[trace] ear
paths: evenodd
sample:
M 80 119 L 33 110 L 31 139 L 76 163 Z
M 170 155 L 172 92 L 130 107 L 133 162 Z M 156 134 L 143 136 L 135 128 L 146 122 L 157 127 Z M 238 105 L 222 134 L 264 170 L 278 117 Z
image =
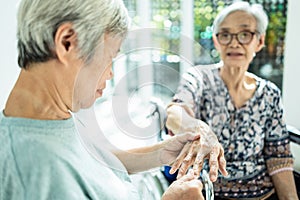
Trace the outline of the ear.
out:
M 265 34 L 262 34 L 259 39 L 259 42 L 256 48 L 256 52 L 259 52 L 265 45 Z
M 56 31 L 54 40 L 55 42 L 55 46 L 56 54 L 60 62 L 67 64 L 71 59 L 75 58 L 77 51 L 77 36 L 73 28 L 73 25 L 70 23 L 64 23 L 58 27 L 57 31 Z
M 213 40 L 214 45 L 217 51 L 219 52 L 220 50 L 220 45 L 217 39 L 216 35 L 213 34 L 212 38 Z

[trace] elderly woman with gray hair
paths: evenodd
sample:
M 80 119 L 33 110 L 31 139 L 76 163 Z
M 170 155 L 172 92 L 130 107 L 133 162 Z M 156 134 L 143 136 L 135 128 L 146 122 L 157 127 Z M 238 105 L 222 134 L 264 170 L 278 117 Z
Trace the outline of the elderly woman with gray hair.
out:
M 106 81 L 112 78 L 112 59 L 116 56 L 128 30 L 129 20 L 127 11 L 121 0 L 22 0 L 19 5 L 18 20 L 18 62 L 21 69 L 18 79 L 8 98 L 5 108 L 0 114 L 0 200 L 7 200 L 48 200 L 53 199 L 73 200 L 93 199 L 130 200 L 141 199 L 128 174 L 145 170 L 167 164 L 175 164 L 174 170 L 180 167 L 186 168 L 190 166 L 180 164 L 191 142 L 199 139 L 199 134 L 185 134 L 154 145 L 122 152 L 101 148 L 97 148 L 97 154 L 92 154 L 79 136 L 72 114 L 82 109 L 91 107 L 97 98 L 101 97 L 106 85 Z M 161 199 L 167 200 L 180 199 L 203 199 L 201 183 L 193 173 L 188 173 L 171 185 L 165 192 Z M 225 171 L 225 165 L 220 167 Z
M 196 66 L 188 70 L 184 75 L 172 102 L 167 109 L 167 128 L 175 134 L 188 131 L 198 131 L 202 135 L 214 133 L 222 145 L 227 163 L 228 176 L 219 176 L 214 185 L 215 199 L 275 199 L 275 191 L 279 199 L 298 199 L 294 182 L 293 172 L 293 160 L 289 145 L 289 137 L 283 115 L 283 109 L 280 90 L 271 82 L 263 79 L 247 71 L 254 56 L 264 47 L 265 35 L 268 23 L 268 19 L 261 5 L 255 4 L 251 5 L 246 2 L 235 2 L 221 11 L 215 19 L 213 26 L 213 38 L 214 44 L 219 53 L 222 62 L 216 65 L 206 66 Z

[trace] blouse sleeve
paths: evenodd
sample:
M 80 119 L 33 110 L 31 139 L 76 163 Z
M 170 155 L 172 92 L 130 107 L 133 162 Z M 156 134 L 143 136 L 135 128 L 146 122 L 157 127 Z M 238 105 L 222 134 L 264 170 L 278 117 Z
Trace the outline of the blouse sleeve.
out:
M 268 171 L 271 176 L 280 172 L 285 171 L 293 171 L 293 158 L 290 149 L 290 145 L 289 136 L 284 119 L 282 99 L 281 98 L 279 89 L 273 93 L 268 99 L 270 104 L 271 112 L 269 120 L 266 121 L 266 134 L 264 151 L 267 165 Z
M 195 103 L 200 99 L 197 99 L 201 96 L 197 94 L 201 93 L 200 82 L 202 79 L 201 75 L 196 68 L 190 68 L 187 72 L 183 74 L 180 83 L 174 96 L 171 104 L 177 103 L 182 104 L 183 104 L 195 112 Z

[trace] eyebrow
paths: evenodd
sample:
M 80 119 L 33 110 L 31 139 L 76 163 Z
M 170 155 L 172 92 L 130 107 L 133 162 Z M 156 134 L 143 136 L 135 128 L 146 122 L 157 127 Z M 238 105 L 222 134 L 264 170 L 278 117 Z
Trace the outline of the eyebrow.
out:
M 238 26 L 240 27 L 239 28 L 251 29 L 249 28 L 251 27 L 247 24 L 242 24 Z M 224 31 L 228 31 L 227 32 L 232 28 L 222 27 L 221 26 L 220 30 Z

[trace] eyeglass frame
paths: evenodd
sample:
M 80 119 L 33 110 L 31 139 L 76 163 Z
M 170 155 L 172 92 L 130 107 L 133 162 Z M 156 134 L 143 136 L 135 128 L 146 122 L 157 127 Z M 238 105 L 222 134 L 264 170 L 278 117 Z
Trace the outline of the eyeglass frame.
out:
M 232 33 L 224 31 L 225 32 L 219 32 L 215 34 L 218 41 L 221 45 L 225 45 L 229 45 L 232 41 L 234 36 L 235 38 L 236 36 L 236 40 L 237 40 L 239 44 L 244 45 L 246 45 L 252 42 L 253 38 L 253 36 L 256 34 L 257 35 L 261 34 L 257 31 L 249 31 L 243 30 L 245 31 L 241 31 L 237 33 Z M 239 39 L 238 34 L 242 33 L 244 32 L 251 33 L 251 40 L 250 38 L 249 42 L 245 43 L 242 43 Z M 228 41 L 226 44 L 225 43 L 221 43 L 218 36 L 223 33 L 226 33 L 230 35 L 231 39 L 230 37 L 229 43 Z

